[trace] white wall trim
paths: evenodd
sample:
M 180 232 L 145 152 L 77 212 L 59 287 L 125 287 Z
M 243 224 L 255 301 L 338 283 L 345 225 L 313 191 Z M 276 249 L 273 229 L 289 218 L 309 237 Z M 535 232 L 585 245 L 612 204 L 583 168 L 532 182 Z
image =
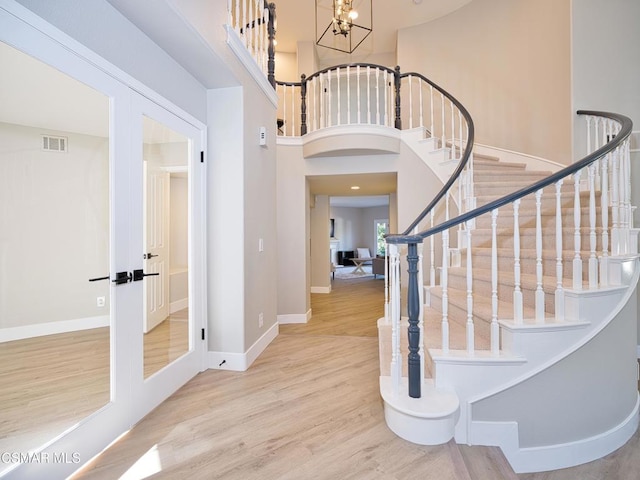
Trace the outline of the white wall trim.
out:
M 189 307 L 189 300 L 188 298 L 184 298 L 170 303 L 170 314 L 171 314 Z
M 312 311 L 310 308 L 305 314 L 285 314 L 276 316 L 279 324 L 303 324 L 307 323 L 311 319 L 311 315 Z
M 276 109 L 278 106 L 278 97 L 274 89 L 269 82 L 266 76 L 259 67 L 245 46 L 237 33 L 230 25 L 224 25 L 227 32 L 227 43 L 238 59 L 248 72 L 252 76 Z
M 310 292 L 313 293 L 326 294 L 331 293 L 332 288 L 330 284 L 329 286 L 311 286 L 310 288 Z
M 245 353 L 221 352 L 209 351 L 207 358 L 207 368 L 212 369 L 240 371 L 246 371 L 258 357 L 279 334 L 279 325 L 275 322 Z
M 603 457 L 624 445 L 634 434 L 638 428 L 639 418 L 640 395 L 636 398 L 636 403 L 629 416 L 618 425 L 607 431 L 589 438 L 566 443 L 539 447 L 520 448 L 517 442 L 509 444 L 501 444 L 505 439 L 500 437 L 499 432 L 493 432 L 497 434 L 493 439 L 502 449 L 507 459 L 516 473 L 528 473 L 561 469 L 583 464 Z M 505 422 L 504 426 L 497 425 L 498 430 L 504 430 L 508 437 L 513 437 L 513 422 Z M 488 432 L 490 422 L 484 422 L 484 432 Z
M 91 329 L 95 328 L 108 327 L 110 324 L 110 315 L 104 315 L 70 320 L 27 325 L 0 329 L 0 343 L 43 336 Z
M 567 166 L 541 157 L 539 157 L 498 147 L 474 143 L 474 152 L 480 154 L 499 157 L 501 161 L 510 162 L 523 163 L 527 165 L 527 168 L 538 170 L 548 170 L 555 172 Z

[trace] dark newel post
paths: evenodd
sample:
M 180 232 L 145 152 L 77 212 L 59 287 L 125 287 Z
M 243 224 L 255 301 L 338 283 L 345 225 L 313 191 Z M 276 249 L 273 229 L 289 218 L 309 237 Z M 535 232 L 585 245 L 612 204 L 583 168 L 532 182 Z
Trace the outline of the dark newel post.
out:
M 395 129 L 401 129 L 401 107 L 400 88 L 401 84 L 400 73 L 400 67 L 396 65 L 395 70 L 394 84 L 395 88 Z
M 302 73 L 301 78 L 301 135 L 305 135 L 307 132 L 307 125 L 306 120 L 307 116 L 306 111 L 306 96 L 307 88 L 306 75 Z
M 274 89 L 276 88 L 275 71 L 275 46 L 274 44 L 276 31 L 275 30 L 275 21 L 276 15 L 275 10 L 276 8 L 275 3 L 269 3 L 268 6 L 269 13 L 268 30 L 268 61 L 267 65 L 268 71 L 267 77 L 269 82 Z
M 416 243 L 409 243 L 407 259 L 408 263 L 408 296 L 407 301 L 408 321 L 409 325 L 408 330 L 408 342 L 409 346 L 408 361 L 408 382 L 409 396 L 413 398 L 421 398 L 421 364 L 419 350 L 420 331 L 418 326 L 420 307 L 419 303 L 418 276 L 418 256 Z

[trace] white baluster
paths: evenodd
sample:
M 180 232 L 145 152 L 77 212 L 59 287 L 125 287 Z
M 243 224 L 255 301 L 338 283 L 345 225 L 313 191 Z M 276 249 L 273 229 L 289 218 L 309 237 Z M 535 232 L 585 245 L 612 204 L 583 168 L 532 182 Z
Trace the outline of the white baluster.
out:
M 519 213 L 520 199 L 518 199 L 513 203 L 514 229 L 513 237 L 514 245 L 514 281 L 513 306 L 514 322 L 517 324 L 521 324 L 523 320 L 523 298 L 521 288 L 521 276 L 520 253 Z
M 283 116 L 284 128 L 283 133 L 284 131 L 284 136 L 288 136 L 288 127 L 287 106 L 287 92 L 288 88 L 286 84 L 283 87 L 283 92 L 282 96 L 283 102 Z
M 341 105 L 341 84 L 340 71 L 340 67 L 337 67 L 336 72 L 336 76 L 337 98 L 337 113 L 336 111 L 337 119 L 337 126 L 341 125 L 342 108 Z
M 423 114 L 423 83 L 422 79 L 418 78 L 419 94 L 419 125 L 421 129 L 424 127 Z
M 389 244 L 390 272 L 391 298 L 392 344 L 391 375 L 392 384 L 395 394 L 399 393 L 402 374 L 402 355 L 400 349 L 400 310 L 399 299 L 400 293 L 399 282 L 400 278 L 399 271 L 399 257 L 397 245 Z
M 242 21 L 241 28 L 243 33 L 242 37 L 243 43 L 245 47 L 248 47 L 247 36 L 248 38 L 247 31 L 247 13 L 248 9 L 247 4 L 247 0 L 244 0 L 242 8 Z
M 441 137 L 441 148 L 445 148 L 446 147 L 446 143 L 445 112 L 445 99 L 444 95 L 440 92 L 441 104 L 441 130 L 442 128 Z
M 463 125 L 462 114 L 460 110 L 458 109 L 459 130 L 458 151 L 459 156 L 455 157 L 459 159 L 463 158 L 462 157 L 463 147 Z
M 361 125 L 361 97 L 360 78 L 360 65 L 357 65 L 357 123 Z
M 385 242 L 384 275 L 385 275 L 384 284 L 384 290 L 385 300 L 384 313 L 385 323 L 390 323 L 389 298 L 389 267 L 388 269 L 389 261 L 389 244 Z
M 434 137 L 435 136 L 434 127 L 434 103 L 433 90 L 433 86 L 429 84 L 430 94 L 430 137 Z
M 332 110 L 332 104 L 333 98 L 332 100 L 331 81 L 331 71 L 327 71 L 327 76 L 328 88 L 327 92 L 328 106 L 328 117 L 327 126 L 330 127 L 333 125 Z
M 413 129 L 413 107 L 412 86 L 412 75 L 408 75 L 409 87 L 409 129 Z
M 608 278 L 608 271 L 609 229 L 609 196 L 608 179 L 609 181 L 608 165 L 612 155 L 608 154 L 601 159 L 601 190 L 600 194 L 601 208 L 601 220 L 602 232 L 601 234 L 602 252 L 600 260 L 600 271 L 599 269 L 600 286 L 604 287 L 609 285 Z
M 595 173 L 598 163 L 597 161 L 588 166 L 589 201 L 589 225 L 590 253 L 588 265 L 588 274 L 589 288 L 594 289 L 598 287 L 598 262 L 596 252 L 597 245 L 596 224 L 596 204 L 595 181 Z
M 350 65 L 347 65 L 346 69 L 347 69 L 346 75 L 347 77 L 347 125 L 351 125 L 351 106 L 350 85 Z
M 236 0 L 235 9 L 235 17 L 234 28 L 239 36 L 241 36 L 240 25 L 241 21 L 240 12 L 240 0 Z
M 320 128 L 325 128 L 326 124 L 325 106 L 327 101 L 328 96 L 326 92 L 325 82 L 326 76 L 322 74 L 318 77 L 320 78 L 320 117 L 319 121 L 320 125 Z
M 536 322 L 540 323 L 544 323 L 545 319 L 545 296 L 543 286 L 542 235 L 541 205 L 541 201 L 543 193 L 543 189 L 538 189 L 535 194 L 536 202 L 536 281 L 535 304 L 535 308 Z
M 298 136 L 296 125 L 296 121 L 298 116 L 296 110 L 296 88 L 293 84 L 290 89 L 290 93 L 291 97 L 290 99 L 291 109 L 291 136 Z
M 319 77 L 318 78 L 317 76 L 313 78 L 312 82 L 312 86 L 313 102 L 312 100 L 313 108 L 313 131 L 317 130 L 318 126 L 317 125 L 318 118 L 317 111 L 317 89 Z
M 563 284 L 562 233 L 562 216 L 561 191 L 563 180 L 561 179 L 556 184 L 556 279 L 555 302 L 555 318 L 557 322 L 564 321 L 564 293 Z
M 451 127 L 451 144 L 450 159 L 454 159 L 455 157 L 455 123 L 454 106 L 453 102 L 450 102 Z
M 611 205 L 612 219 L 611 242 L 611 251 L 612 255 L 618 255 L 621 253 L 620 249 L 619 226 L 619 212 L 620 214 L 619 205 L 619 154 L 618 149 L 613 151 L 611 169 Z
M 574 247 L 573 270 L 573 288 L 577 290 L 582 290 L 582 270 L 581 247 L 581 234 L 580 230 L 581 226 L 581 213 L 580 190 L 580 186 L 581 170 L 574 173 Z
M 472 244 L 471 239 L 472 235 L 471 228 L 471 222 L 466 222 L 465 226 L 466 234 L 466 274 L 467 294 L 466 298 L 467 302 L 467 320 L 466 325 L 467 347 L 467 354 L 474 354 L 475 350 L 475 345 L 474 340 L 475 338 L 473 316 L 473 286 L 472 263 Z
M 493 355 L 499 355 L 499 335 L 498 312 L 498 271 L 497 248 L 497 228 L 498 208 L 491 211 L 492 221 L 491 219 L 492 237 L 491 264 L 492 293 L 491 298 L 492 309 L 491 332 L 491 351 Z
M 371 99 L 370 91 L 371 75 L 369 66 L 367 66 L 367 123 L 370 124 L 372 123 L 371 112 L 371 106 L 370 97 Z M 379 73 L 379 69 L 376 69 L 376 94 L 378 89 Z M 379 112 L 377 112 L 378 117 L 379 119 Z M 376 108 L 379 109 L 379 106 Z
M 435 235 L 431 235 L 430 238 L 430 287 L 435 287 L 435 272 L 436 274 L 435 265 L 435 256 L 434 239 Z M 432 210 L 430 214 L 430 228 L 433 228 L 434 224 L 434 211 Z
M 376 125 L 380 125 L 380 69 L 376 67 Z M 386 88 L 384 89 L 385 93 L 385 106 L 387 97 L 386 94 L 387 90 Z
M 442 233 L 442 264 L 441 277 L 442 309 L 442 320 L 441 324 L 442 336 L 442 347 L 443 353 L 448 353 L 450 348 L 449 333 L 448 308 L 448 284 L 449 234 L 449 230 L 444 230 Z

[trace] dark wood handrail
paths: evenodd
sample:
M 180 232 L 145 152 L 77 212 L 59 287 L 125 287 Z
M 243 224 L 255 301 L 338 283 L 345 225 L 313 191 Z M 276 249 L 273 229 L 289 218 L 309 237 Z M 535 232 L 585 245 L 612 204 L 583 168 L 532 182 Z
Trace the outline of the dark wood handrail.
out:
M 557 172 L 541 180 L 508 195 L 502 197 L 487 204 L 453 218 L 425 231 L 412 235 L 402 234 L 385 236 L 386 242 L 393 244 L 402 244 L 421 243 L 425 238 L 474 219 L 479 216 L 498 208 L 511 203 L 528 195 L 555 183 L 573 174 L 618 148 L 631 134 L 633 126 L 632 120 L 623 115 L 607 112 L 584 110 L 578 110 L 577 115 L 599 116 L 619 122 L 621 127 L 619 132 L 606 144 L 577 162 L 568 166 Z

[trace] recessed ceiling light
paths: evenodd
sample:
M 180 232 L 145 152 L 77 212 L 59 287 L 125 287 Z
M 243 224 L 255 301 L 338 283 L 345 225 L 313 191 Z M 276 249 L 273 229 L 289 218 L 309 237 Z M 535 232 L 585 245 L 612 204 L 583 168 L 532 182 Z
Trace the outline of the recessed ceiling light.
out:
M 353 190 L 359 190 L 360 188 L 359 186 L 356 185 L 349 187 Z

